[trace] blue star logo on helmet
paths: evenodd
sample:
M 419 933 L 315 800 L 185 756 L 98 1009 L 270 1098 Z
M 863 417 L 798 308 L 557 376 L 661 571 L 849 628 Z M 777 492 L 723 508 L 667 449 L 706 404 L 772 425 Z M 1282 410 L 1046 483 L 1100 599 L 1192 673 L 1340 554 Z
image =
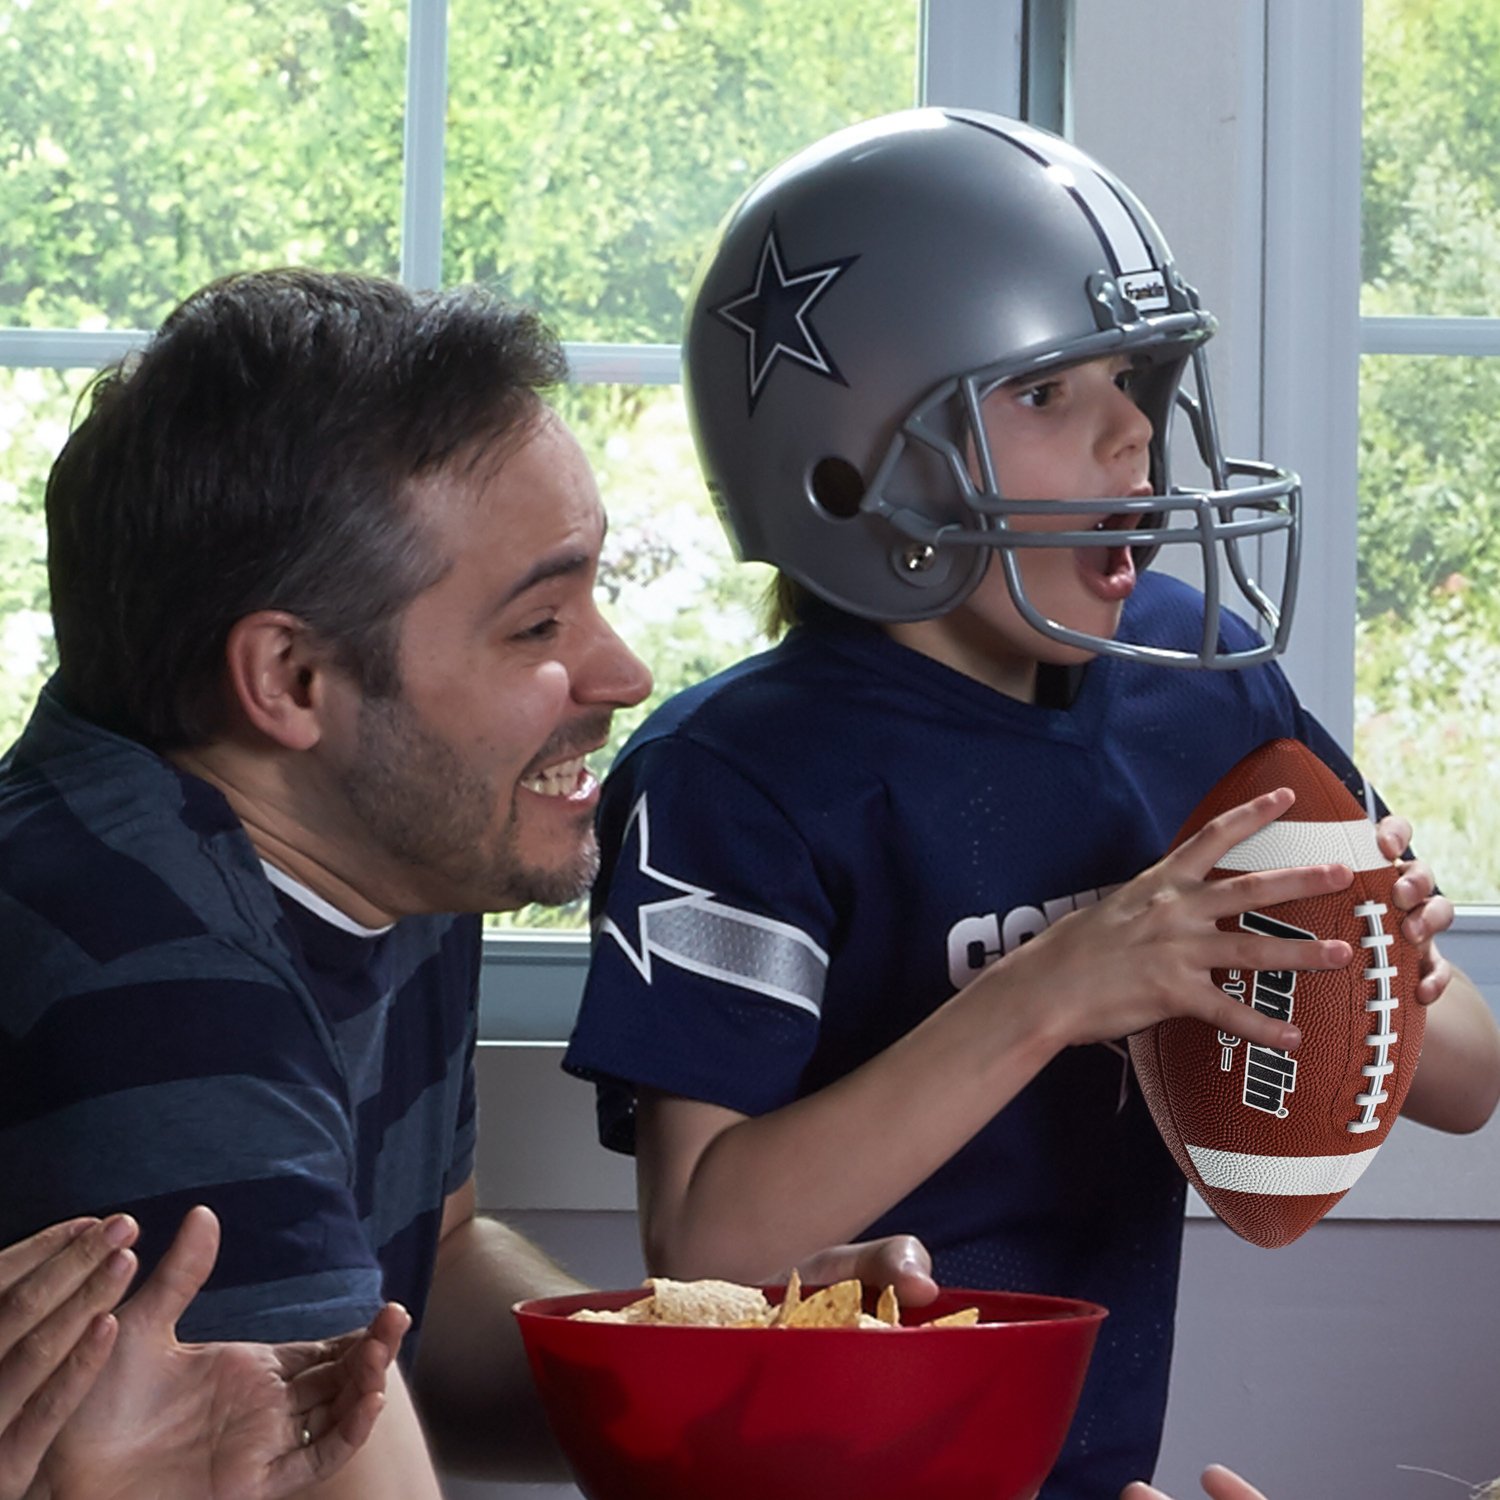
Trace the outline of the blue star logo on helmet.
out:
M 760 249 L 754 285 L 735 297 L 711 309 L 714 316 L 747 337 L 749 411 L 753 412 L 763 389 L 779 360 L 788 359 L 846 387 L 847 383 L 809 319 L 813 308 L 858 256 L 853 256 L 789 272 L 774 217 Z

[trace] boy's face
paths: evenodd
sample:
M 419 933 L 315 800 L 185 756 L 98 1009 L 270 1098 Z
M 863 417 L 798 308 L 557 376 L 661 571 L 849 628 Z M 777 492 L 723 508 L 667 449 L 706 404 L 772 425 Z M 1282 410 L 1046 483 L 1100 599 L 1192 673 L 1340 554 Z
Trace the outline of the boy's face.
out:
M 998 386 L 986 397 L 982 412 L 1001 494 L 1008 499 L 1059 499 L 1079 502 L 1075 515 L 1011 519 L 1013 529 L 1031 531 L 1088 530 L 1107 518 L 1089 513 L 1087 499 L 1151 495 L 1148 456 L 1153 427 L 1130 394 L 1136 368 L 1128 356 L 1113 356 Z M 1069 664 L 1088 660 L 1090 652 L 1041 636 L 1020 614 L 1010 594 L 1001 562 L 995 557 L 977 588 L 961 606 L 938 619 L 888 627 L 896 638 L 1016 697 L 1031 698 L 1038 662 Z M 1016 555 L 1028 598 L 1043 615 L 1073 630 L 1111 638 L 1137 578 L 1130 549 L 1124 542 L 1118 547 L 1017 549 Z M 1132 518 L 1110 518 L 1112 528 L 1130 524 Z

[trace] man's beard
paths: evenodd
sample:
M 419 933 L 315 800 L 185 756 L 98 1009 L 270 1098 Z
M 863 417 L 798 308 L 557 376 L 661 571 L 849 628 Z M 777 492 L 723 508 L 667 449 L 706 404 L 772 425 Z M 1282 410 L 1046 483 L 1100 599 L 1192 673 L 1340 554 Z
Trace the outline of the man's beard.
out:
M 529 903 L 560 905 L 585 894 L 598 871 L 598 851 L 592 828 L 592 813 L 581 813 L 577 845 L 559 866 L 528 865 L 519 853 L 514 798 L 502 829 L 490 832 L 499 802 L 492 780 L 468 766 L 447 742 L 424 727 L 400 693 L 389 697 L 365 700 L 360 709 L 356 760 L 341 773 L 341 789 L 369 837 L 398 862 L 435 880 L 442 891 L 456 894 L 439 909 L 458 911 L 508 911 Z M 432 879 L 422 879 L 422 888 L 431 888 Z

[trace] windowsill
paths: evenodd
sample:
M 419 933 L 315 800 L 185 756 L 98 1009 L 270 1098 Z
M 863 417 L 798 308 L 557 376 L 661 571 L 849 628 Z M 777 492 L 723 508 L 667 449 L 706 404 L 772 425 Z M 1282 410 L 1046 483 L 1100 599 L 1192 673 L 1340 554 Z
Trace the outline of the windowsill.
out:
M 634 1211 L 635 1194 L 632 1162 L 598 1145 L 592 1087 L 562 1072 L 559 1066 L 588 960 L 589 938 L 583 933 L 509 933 L 487 939 L 483 980 L 485 1036 L 477 1061 L 482 1136 L 478 1172 L 480 1203 L 487 1210 Z M 1452 1137 L 1405 1123 L 1394 1131 L 1359 1187 L 1332 1212 L 1335 1218 L 1386 1220 L 1500 1221 L 1500 1126 L 1493 1125 L 1471 1137 Z M 1465 908 L 1444 941 L 1444 952 L 1476 981 L 1494 1009 L 1500 1010 L 1500 909 Z M 1202 1217 L 1207 1211 L 1192 1198 L 1189 1213 Z
M 590 942 L 587 932 L 508 932 L 486 934 L 481 992 L 481 1036 L 491 1041 L 556 1042 L 569 1036 L 588 962 Z M 1460 907 L 1454 925 L 1440 943 L 1446 956 L 1472 979 L 1500 1014 L 1500 907 Z

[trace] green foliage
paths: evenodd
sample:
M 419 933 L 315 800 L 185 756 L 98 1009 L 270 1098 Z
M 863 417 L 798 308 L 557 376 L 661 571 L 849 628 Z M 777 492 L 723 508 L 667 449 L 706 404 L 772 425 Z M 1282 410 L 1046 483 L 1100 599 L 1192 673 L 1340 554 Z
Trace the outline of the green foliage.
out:
M 538 306 L 569 341 L 677 342 L 684 290 L 717 222 L 755 178 L 790 151 L 856 119 L 913 102 L 917 10 L 912 0 L 882 0 L 853 7 L 845 0 L 584 0 L 562 7 L 549 0 L 453 0 L 443 278 L 497 284 Z
M 1361 382 L 1361 483 L 1358 609 L 1363 619 L 1388 612 L 1409 622 L 1432 610 L 1454 587 L 1473 586 L 1490 595 L 1500 591 L 1500 371 L 1495 360 L 1381 356 L 1364 359 Z
M 0 0 L 0 320 L 15 327 L 152 327 L 193 288 L 230 270 L 290 262 L 394 273 L 400 220 L 405 8 L 401 0 L 113 0 Z
M 1493 780 L 1494 748 L 1500 744 L 1500 600 L 1477 589 L 1455 588 L 1410 622 L 1388 614 L 1360 622 L 1356 640 L 1359 681 L 1355 705 L 1361 761 L 1391 806 L 1413 821 L 1417 846 L 1452 897 L 1468 902 L 1500 903 L 1500 852 L 1493 798 L 1484 794 Z
M 1473 311 L 1443 304 L 1437 289 L 1401 274 L 1399 243 L 1408 228 L 1419 179 L 1427 177 L 1442 199 L 1457 192 L 1470 196 L 1481 215 L 1492 215 L 1500 199 L 1500 157 L 1494 147 L 1500 136 L 1500 10 L 1489 0 L 1365 0 L 1364 116 L 1363 157 L 1364 278 L 1367 292 L 1394 283 L 1400 286 L 1408 305 L 1378 310 L 1427 313 Z
M 1418 843 L 1451 894 L 1466 901 L 1500 901 L 1500 830 L 1484 796 L 1500 728 L 1500 359 L 1370 355 L 1362 361 L 1356 722 L 1358 754 L 1390 803 L 1414 821 Z M 1491 0 L 1365 0 L 1364 314 L 1495 317 L 1500 305 L 1500 8 Z
M 46 467 L 65 439 L 70 413 L 87 376 L 85 372 L 61 373 L 49 370 L 0 370 L 0 753 L 21 729 L 42 682 L 55 664 L 45 576 L 46 539 L 42 500 Z

